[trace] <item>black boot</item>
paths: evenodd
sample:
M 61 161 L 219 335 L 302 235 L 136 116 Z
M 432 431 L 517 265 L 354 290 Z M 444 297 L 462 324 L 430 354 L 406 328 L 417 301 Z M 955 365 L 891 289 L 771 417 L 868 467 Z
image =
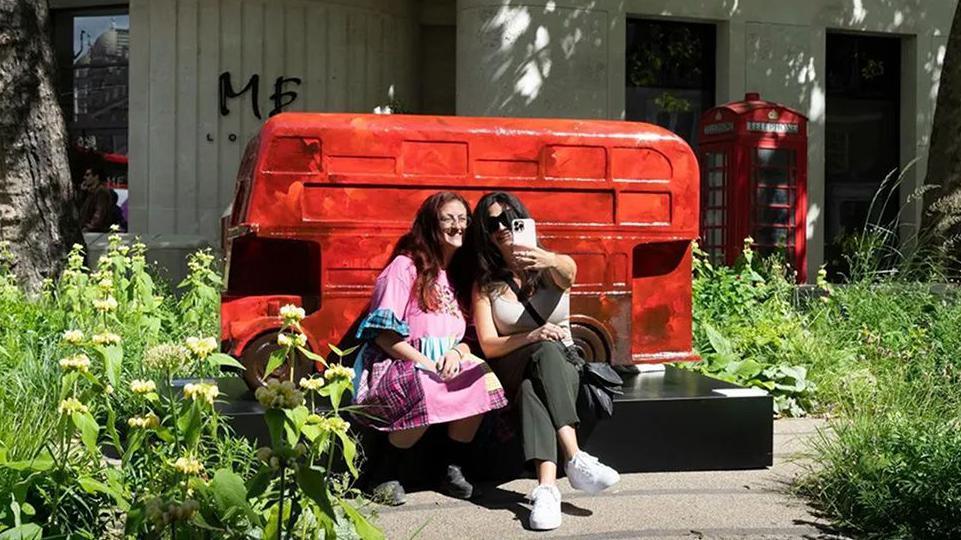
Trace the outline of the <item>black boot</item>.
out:
M 479 495 L 479 491 L 465 477 L 463 473 L 462 466 L 466 461 L 470 444 L 456 441 L 448 438 L 448 446 L 445 457 L 448 464 L 442 486 L 443 492 L 452 497 L 465 500 Z
M 385 440 L 379 455 L 375 456 L 374 466 L 368 478 L 368 485 L 373 486 L 371 493 L 373 501 L 388 506 L 399 506 L 406 503 L 406 493 L 401 483 L 397 478 L 398 465 L 403 462 L 406 451 L 393 446 L 390 442 Z

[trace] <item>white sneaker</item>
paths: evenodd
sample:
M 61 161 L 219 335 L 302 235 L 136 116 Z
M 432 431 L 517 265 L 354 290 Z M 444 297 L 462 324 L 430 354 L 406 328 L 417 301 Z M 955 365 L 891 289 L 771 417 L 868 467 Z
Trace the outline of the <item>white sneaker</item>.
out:
M 620 479 L 619 475 L 614 469 L 599 462 L 597 458 L 583 451 L 579 451 L 574 457 L 565 464 L 565 471 L 571 486 L 575 489 L 592 494 L 598 493 L 616 484 Z
M 529 521 L 530 528 L 534 530 L 550 530 L 558 528 L 561 524 L 562 519 L 561 510 L 561 495 L 556 486 L 552 485 L 541 484 L 534 489 L 529 496 L 533 503 Z

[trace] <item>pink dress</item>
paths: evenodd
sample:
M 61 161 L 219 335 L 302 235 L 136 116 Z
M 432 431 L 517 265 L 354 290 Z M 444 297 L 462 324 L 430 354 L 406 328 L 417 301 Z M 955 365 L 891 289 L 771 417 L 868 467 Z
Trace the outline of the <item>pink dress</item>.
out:
M 439 307 L 432 311 L 424 311 L 412 291 L 416 275 L 415 265 L 410 258 L 402 255 L 393 259 L 377 279 L 369 312 L 357 332 L 357 337 L 365 342 L 358 354 L 355 364 L 355 403 L 363 407 L 363 415 L 357 415 L 358 419 L 381 431 L 395 431 L 448 422 L 480 414 L 506 406 L 506 398 L 499 381 L 484 361 L 472 355 L 466 356 L 456 377 L 445 381 L 432 372 L 416 368 L 414 363 L 407 360 L 390 358 L 373 340 L 382 331 L 391 329 L 435 363 L 463 339 L 466 323 L 444 270 L 438 275 L 435 292 Z

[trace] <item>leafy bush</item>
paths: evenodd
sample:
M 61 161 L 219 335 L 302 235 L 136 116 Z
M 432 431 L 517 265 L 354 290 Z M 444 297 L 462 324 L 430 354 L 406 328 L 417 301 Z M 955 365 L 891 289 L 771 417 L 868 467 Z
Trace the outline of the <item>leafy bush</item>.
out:
M 147 270 L 143 245 L 125 246 L 115 234 L 94 273 L 84 268 L 81 247 L 75 245 L 60 281 L 46 283 L 39 294 L 30 298 L 15 284 L 6 247 L 0 244 L 0 366 L 8 376 L 0 394 L 0 537 L 34 538 L 40 535 L 91 538 L 132 536 L 254 538 L 287 535 L 303 538 L 382 537 L 356 505 L 364 501 L 349 487 L 356 476 L 356 445 L 336 412 L 343 394 L 351 389 L 344 369 L 328 369 L 327 386 L 322 378 L 300 381 L 310 396 L 311 410 L 303 405 L 305 395 L 288 380 L 282 385 L 290 407 L 266 404 L 273 447 L 255 452 L 246 440 L 235 436 L 213 406 L 221 393 L 211 378 L 224 366 L 243 369 L 236 360 L 220 352 L 217 338 L 220 279 L 210 253 L 198 252 L 189 258 L 190 274 L 180 286 L 183 292 L 179 300 L 162 292 Z M 324 359 L 305 348 L 298 321 L 291 319 L 285 327 L 288 356 L 295 347 L 318 362 Z M 312 414 L 316 394 L 329 397 L 335 412 L 327 416 Z M 173 384 L 174 377 L 201 377 L 181 390 Z M 334 473 L 334 466 L 346 464 L 347 473 Z

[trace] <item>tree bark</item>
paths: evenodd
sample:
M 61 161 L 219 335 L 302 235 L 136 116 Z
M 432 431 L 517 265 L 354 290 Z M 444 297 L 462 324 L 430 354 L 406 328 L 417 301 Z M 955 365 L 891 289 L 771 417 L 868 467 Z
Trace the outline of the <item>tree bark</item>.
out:
M 932 187 L 925 194 L 925 204 L 924 223 L 945 238 L 958 234 L 961 230 L 961 167 L 961 138 L 957 135 L 961 127 L 961 5 L 956 10 L 950 32 L 942 67 L 935 113 L 933 120 L 931 140 L 925 184 Z
M 15 258 L 13 271 L 28 289 L 35 290 L 44 278 L 58 275 L 63 266 L 66 254 L 74 242 L 82 242 L 66 151 L 66 130 L 62 111 L 56 99 L 53 53 L 49 33 L 49 14 L 46 0 L 0 0 L 0 240 L 9 241 Z

